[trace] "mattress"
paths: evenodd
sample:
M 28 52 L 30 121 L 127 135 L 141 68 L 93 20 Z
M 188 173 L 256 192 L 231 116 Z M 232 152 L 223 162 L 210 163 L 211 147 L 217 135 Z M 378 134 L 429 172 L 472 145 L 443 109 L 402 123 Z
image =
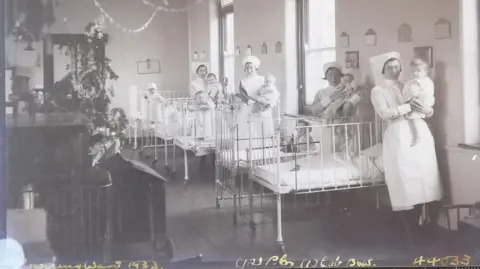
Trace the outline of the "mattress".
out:
M 359 187 L 365 185 L 379 184 L 383 182 L 382 174 L 375 165 L 372 159 L 365 156 L 349 157 L 342 153 L 338 153 L 333 155 L 324 156 L 322 161 L 321 156 L 313 156 L 292 161 L 276 164 L 271 164 L 255 167 L 253 172 L 259 182 L 269 188 L 277 191 L 281 193 L 287 193 L 293 191 L 301 191 L 326 188 L 326 189 L 339 188 Z M 276 178 L 276 170 L 279 167 L 280 189 L 278 189 Z

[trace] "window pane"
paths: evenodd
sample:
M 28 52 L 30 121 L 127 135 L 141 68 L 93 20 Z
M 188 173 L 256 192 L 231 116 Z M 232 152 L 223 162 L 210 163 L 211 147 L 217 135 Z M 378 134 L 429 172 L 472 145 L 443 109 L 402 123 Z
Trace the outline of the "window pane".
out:
M 308 27 L 309 31 L 308 35 L 309 47 L 311 49 L 315 48 L 336 47 L 336 32 L 335 11 L 335 0 L 312 0 L 308 2 Z
M 324 76 L 323 71 L 323 67 L 325 63 L 335 61 L 336 59 L 336 49 L 328 49 L 330 50 L 316 51 L 306 51 L 305 63 L 306 67 L 305 70 L 306 74 L 305 75 L 306 103 L 310 105 L 313 101 L 316 93 L 321 89 L 325 88 L 328 84 L 326 80 L 323 80 Z
M 226 15 L 225 20 L 225 38 L 226 45 L 225 43 L 225 49 L 227 54 L 233 54 L 235 53 L 234 34 L 234 15 L 235 14 L 231 13 Z
M 224 76 L 227 77 L 229 82 L 228 89 L 229 92 L 232 93 L 235 91 L 234 79 L 235 69 L 235 57 L 234 55 L 230 55 L 228 56 L 224 56 Z

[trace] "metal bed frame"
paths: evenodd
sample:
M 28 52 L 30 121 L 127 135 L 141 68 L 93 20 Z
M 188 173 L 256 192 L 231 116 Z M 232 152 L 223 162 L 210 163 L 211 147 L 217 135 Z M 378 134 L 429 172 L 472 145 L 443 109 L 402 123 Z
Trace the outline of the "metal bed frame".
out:
M 240 121 L 247 120 L 239 118 L 236 112 L 237 105 L 223 105 L 217 107 L 216 114 L 216 150 L 215 154 L 216 176 L 215 182 L 216 202 L 216 207 L 220 209 L 222 201 L 232 200 L 234 205 L 233 220 L 234 225 L 238 225 L 238 217 L 242 212 L 242 201 L 250 197 L 244 187 L 248 176 L 249 170 L 247 160 L 246 148 L 249 142 L 248 130 L 239 130 Z M 273 118 L 269 119 L 272 123 L 280 120 L 280 102 L 272 110 Z M 255 197 L 266 195 L 263 190 L 263 186 L 260 185 L 260 194 L 254 194 Z
M 313 154 L 323 156 L 322 152 L 310 152 L 312 145 L 303 145 L 305 152 L 283 152 L 294 130 L 300 131 L 295 122 L 300 121 L 308 123 L 308 128 L 322 131 L 330 129 L 333 145 L 328 145 L 334 153 L 339 149 L 334 137 L 343 137 L 346 146 L 343 150 L 354 152 L 359 156 L 362 149 L 381 143 L 382 127 L 382 122 L 377 119 L 372 121 L 355 118 L 339 118 L 328 121 L 317 118 L 294 115 L 285 115 L 275 120 L 275 133 L 265 136 L 263 132 L 253 132 L 255 124 L 262 120 L 259 116 L 250 116 L 249 121 L 248 139 L 239 136 L 238 119 L 234 107 L 217 109 L 216 176 L 216 207 L 220 208 L 220 202 L 224 200 L 233 200 L 234 211 L 233 216 L 233 224 L 238 226 L 238 216 L 242 213 L 242 200 L 248 198 L 250 219 L 249 224 L 254 233 L 256 229 L 256 224 L 254 220 L 254 198 L 260 198 L 260 213 L 264 208 L 264 197 L 277 196 L 273 201 L 277 208 L 278 243 L 282 252 L 284 252 L 284 248 L 281 225 L 282 206 L 281 197 L 287 194 L 293 194 L 295 207 L 297 203 L 297 195 L 304 194 L 308 205 L 308 194 L 317 194 L 317 205 L 319 201 L 319 193 L 326 193 L 328 204 L 331 191 L 354 189 L 368 187 L 384 186 L 383 177 L 377 181 L 373 181 L 365 185 L 366 181 L 356 185 L 348 183 L 346 187 L 342 187 L 335 184 L 329 187 L 301 189 L 297 188 L 299 178 L 295 178 L 295 187 L 288 189 L 276 184 L 271 184 L 256 173 L 256 169 L 265 165 L 269 165 L 275 168 L 273 172 L 279 184 L 280 173 L 279 169 L 281 164 L 303 158 L 308 158 Z M 349 149 L 350 137 L 353 133 L 355 140 L 354 146 Z M 242 151 L 238 145 L 245 142 L 249 145 Z M 323 138 L 316 145 L 325 148 Z M 377 188 L 377 207 L 379 206 Z M 296 147 L 300 146 L 296 140 Z M 249 186 L 244 186 L 247 181 Z
M 159 95 L 163 98 L 163 102 L 153 101 L 151 103 L 148 99 L 144 108 L 142 103 L 142 112 L 140 117 L 134 121 L 134 149 L 137 149 L 137 142 L 140 137 L 140 154 L 143 155 L 146 150 L 153 148 L 154 150 L 152 164 L 153 167 L 158 161 L 157 148 L 163 146 L 165 153 L 165 168 L 169 174 L 176 174 L 175 155 L 175 150 L 173 150 L 173 166 L 171 171 L 168 162 L 168 147 L 174 147 L 173 141 L 176 134 L 172 134 L 160 132 L 159 129 L 162 125 L 165 127 L 167 108 L 176 103 L 183 103 L 183 101 L 188 99 L 189 91 L 158 91 Z M 148 113 L 153 109 L 154 109 L 154 113 Z M 143 115 L 145 110 L 147 111 L 147 115 Z M 141 134 L 139 134 L 139 129 L 141 129 Z M 147 157 L 151 157 L 150 156 L 147 152 Z
M 259 151 L 249 150 L 248 165 L 249 169 L 250 189 L 249 194 L 250 226 L 255 233 L 254 207 L 253 200 L 254 196 L 253 181 L 272 191 L 275 196 L 277 233 L 277 243 L 280 249 L 281 253 L 285 253 L 285 249 L 282 232 L 282 195 L 294 194 L 294 206 L 297 205 L 297 195 L 303 194 L 326 193 L 336 191 L 384 186 L 383 174 L 373 158 L 364 155 L 361 151 L 381 143 L 382 121 L 365 121 L 353 118 L 347 120 L 343 119 L 336 123 L 318 121 L 306 118 L 288 119 L 284 118 L 283 122 L 292 120 L 307 122 L 308 126 L 295 126 L 295 132 L 309 135 L 315 131 L 319 131 L 319 141 L 306 139 L 306 143 L 299 143 L 298 136 L 294 135 L 294 143 L 291 149 L 293 155 L 285 155 L 282 151 L 287 151 L 287 144 L 283 142 L 289 138 L 284 136 L 289 131 L 279 124 L 273 137 L 265 137 L 264 139 L 272 141 L 273 147 L 268 147 L 272 155 L 269 163 L 256 162 Z M 251 117 L 249 132 L 249 149 L 266 149 L 264 140 L 252 135 L 252 126 L 256 119 Z M 294 165 L 289 172 L 294 173 L 294 184 L 287 184 L 282 176 L 289 171 L 281 171 L 281 166 L 287 163 Z M 313 162 L 317 161 L 315 168 L 321 171 L 322 182 L 313 186 L 312 182 L 319 180 L 313 177 L 311 167 Z M 307 179 L 306 179 L 300 164 L 304 165 L 307 164 Z M 376 205 L 379 209 L 378 187 L 376 188 Z M 325 181 L 324 176 L 327 171 L 333 178 Z M 300 186 L 299 182 L 304 182 L 308 179 L 308 187 Z M 262 171 L 266 171 L 273 175 L 269 180 Z M 325 137 L 330 138 L 331 145 L 324 143 Z M 329 162 L 333 162 L 333 168 Z
M 197 131 L 197 121 L 196 116 L 192 113 L 195 113 L 192 108 L 194 99 L 188 99 L 183 101 L 181 108 L 181 127 L 178 133 L 173 140 L 174 145 L 182 149 L 184 154 L 184 170 L 185 168 L 184 184 L 185 192 L 187 189 L 187 185 L 189 181 L 188 152 L 192 152 L 197 157 L 205 157 L 205 156 L 215 152 L 215 135 L 211 137 L 199 137 Z M 212 127 L 215 128 L 215 120 L 212 120 Z M 215 119 L 215 113 L 211 116 Z

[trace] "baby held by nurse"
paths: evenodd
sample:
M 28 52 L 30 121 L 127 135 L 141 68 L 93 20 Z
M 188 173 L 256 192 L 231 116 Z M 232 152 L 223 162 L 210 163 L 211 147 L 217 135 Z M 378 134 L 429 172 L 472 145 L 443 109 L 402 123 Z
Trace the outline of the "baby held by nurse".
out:
M 429 71 L 429 65 L 422 59 L 417 58 L 411 61 L 411 66 L 414 77 L 415 78 L 405 83 L 404 90 L 406 103 L 408 103 L 412 106 L 424 106 L 433 107 L 435 102 L 434 93 L 434 83 L 428 75 Z M 417 144 L 418 138 L 417 128 L 415 124 L 415 119 L 419 119 L 425 117 L 424 114 L 417 112 L 413 111 L 404 116 L 408 119 L 408 123 L 412 133 L 412 137 L 411 146 L 413 147 Z

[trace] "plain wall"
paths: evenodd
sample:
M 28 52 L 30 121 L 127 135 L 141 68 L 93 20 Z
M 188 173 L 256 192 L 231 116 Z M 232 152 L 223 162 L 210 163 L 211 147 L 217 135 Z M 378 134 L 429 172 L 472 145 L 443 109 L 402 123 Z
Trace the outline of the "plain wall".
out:
M 261 65 L 258 71 L 260 75 L 273 74 L 276 78 L 276 84 L 281 96 L 281 112 L 295 113 L 299 111 L 297 101 L 298 96 L 296 88 L 297 80 L 296 65 L 295 6 L 295 0 L 243 0 L 234 2 L 235 38 L 235 45 L 240 48 L 240 55 L 235 58 L 235 82 L 234 87 L 238 88 L 240 81 L 244 76 L 244 71 L 243 60 L 246 55 L 245 52 L 248 46 L 252 46 L 252 54 L 258 57 L 261 61 Z M 281 53 L 275 53 L 275 45 L 279 40 L 282 44 L 283 49 Z M 261 54 L 261 48 L 264 42 L 267 46 L 267 54 Z

